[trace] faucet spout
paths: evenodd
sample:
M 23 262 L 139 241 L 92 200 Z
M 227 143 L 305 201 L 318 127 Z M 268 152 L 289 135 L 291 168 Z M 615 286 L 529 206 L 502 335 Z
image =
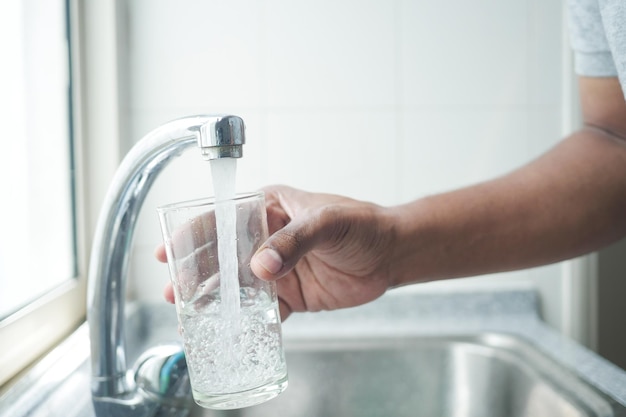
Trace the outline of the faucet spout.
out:
M 245 142 L 245 130 L 243 120 L 235 116 L 216 119 L 202 126 L 199 138 L 199 145 L 201 148 L 203 157 L 207 160 L 229 157 L 234 158 L 238 158 L 242 157 L 242 146 Z
M 136 144 L 124 158 L 113 179 L 106 196 L 99 217 L 92 248 L 88 281 L 88 318 L 91 342 L 92 392 L 96 415 L 137 416 L 151 416 L 160 406 L 159 400 L 137 388 L 135 381 L 129 373 L 126 363 L 124 332 L 124 310 L 129 253 L 137 217 L 146 195 L 155 179 L 169 161 L 194 145 L 198 146 L 203 157 L 207 160 L 228 157 L 238 158 L 242 156 L 242 146 L 245 142 L 244 125 L 241 117 L 225 115 L 201 115 L 183 118 L 168 123 L 149 133 Z M 165 400 L 171 410 L 172 399 Z

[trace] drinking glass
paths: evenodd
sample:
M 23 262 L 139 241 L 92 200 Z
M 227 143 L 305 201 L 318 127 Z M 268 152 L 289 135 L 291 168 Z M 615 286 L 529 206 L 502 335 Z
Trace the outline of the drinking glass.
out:
M 176 302 L 176 307 L 194 399 L 200 406 L 216 409 L 232 409 L 255 405 L 272 399 L 286 389 L 288 381 L 287 370 L 282 343 L 281 327 L 275 283 L 258 279 L 250 270 L 250 259 L 268 235 L 264 194 L 257 192 L 237 195 L 232 199 L 216 201 L 215 197 L 167 205 L 157 209 L 159 215 Z

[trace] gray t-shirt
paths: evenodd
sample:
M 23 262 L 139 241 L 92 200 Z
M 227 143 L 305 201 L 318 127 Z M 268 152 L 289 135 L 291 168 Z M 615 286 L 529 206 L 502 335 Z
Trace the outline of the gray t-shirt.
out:
M 580 75 L 594 77 L 611 77 L 618 76 L 623 90 L 626 96 L 626 0 L 569 0 L 569 21 L 571 41 L 575 56 L 575 72 Z

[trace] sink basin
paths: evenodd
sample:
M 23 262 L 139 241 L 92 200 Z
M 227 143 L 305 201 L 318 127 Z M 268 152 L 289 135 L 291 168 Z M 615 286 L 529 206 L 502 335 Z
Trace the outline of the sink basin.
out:
M 532 292 L 485 294 L 386 296 L 369 305 L 341 311 L 294 315 L 283 326 L 290 387 L 278 397 L 264 404 L 239 410 L 215 411 L 193 405 L 189 412 L 190 417 L 238 416 L 323 417 L 331 416 L 354 417 L 473 417 L 626 417 L 626 373 L 588 350 L 551 330 L 534 314 L 536 299 Z M 85 323 L 73 334 L 0 397 L 0 417 L 96 417 L 91 402 L 88 328 Z M 148 347 L 179 340 L 175 311 L 172 306 L 139 302 L 128 306 L 126 323 L 128 363 L 133 363 Z
M 262 405 L 239 410 L 219 411 L 194 408 L 191 417 L 228 416 L 333 416 L 458 417 L 531 417 L 562 417 L 611 416 L 615 415 L 607 398 L 521 340 L 497 334 L 465 336 L 422 337 L 395 339 L 322 340 L 288 343 L 286 351 L 290 377 L 289 387 L 281 396 Z

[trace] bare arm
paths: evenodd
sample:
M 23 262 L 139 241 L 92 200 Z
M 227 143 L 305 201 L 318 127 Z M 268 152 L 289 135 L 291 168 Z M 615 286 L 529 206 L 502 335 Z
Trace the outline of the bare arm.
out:
M 387 208 L 334 195 L 309 193 L 284 186 L 266 188 L 269 230 L 272 234 L 251 260 L 251 267 L 257 277 L 276 281 L 283 320 L 292 312 L 328 310 L 359 305 L 379 297 L 390 287 L 417 282 L 466 276 L 531 267 L 570 258 L 597 249 L 626 235 L 626 103 L 617 79 L 582 79 L 580 84 L 585 126 L 539 158 L 505 176 L 473 186 L 417 200 L 405 205 Z M 164 262 L 164 253 L 161 247 L 156 256 Z M 174 300 L 169 285 L 165 297 Z
M 617 78 L 582 78 L 580 82 L 584 127 L 571 135 L 538 159 L 503 177 L 474 186 L 426 198 L 392 209 L 397 235 L 390 277 L 394 286 L 417 281 L 451 278 L 531 267 L 574 257 L 595 250 L 626 235 L 626 104 Z

